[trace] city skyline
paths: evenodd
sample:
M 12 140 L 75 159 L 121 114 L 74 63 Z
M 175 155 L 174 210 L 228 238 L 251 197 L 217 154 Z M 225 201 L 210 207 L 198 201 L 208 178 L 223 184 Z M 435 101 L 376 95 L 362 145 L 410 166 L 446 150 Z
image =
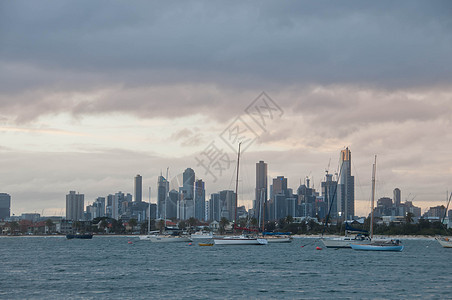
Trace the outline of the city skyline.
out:
M 224 142 L 227 131 L 237 119 L 255 135 L 242 156 L 239 201 L 251 209 L 255 195 L 255 163 L 265 161 L 268 165 L 268 181 L 281 175 L 288 179 L 288 186 L 294 189 L 308 177 L 318 192 L 327 168 L 332 175 L 338 170 L 340 151 L 348 147 L 354 153 L 351 168 L 355 183 L 355 215 L 366 215 L 370 209 L 370 187 L 373 158 L 377 154 L 377 197 L 392 197 L 394 187 L 401 189 L 401 201 L 411 200 L 423 209 L 446 203 L 446 190 L 452 191 L 452 160 L 448 150 L 452 145 L 452 89 L 450 85 L 452 78 L 452 41 L 450 37 L 450 2 L 439 1 L 433 4 L 422 1 L 381 2 L 364 5 L 357 1 L 339 5 L 302 1 L 241 3 L 236 6 L 221 2 L 139 3 L 132 5 L 112 1 L 107 9 L 99 4 L 83 1 L 67 3 L 4 1 L 0 10 L 2 44 L 0 66 L 0 192 L 11 194 L 11 214 L 37 212 L 49 215 L 64 215 L 65 196 L 70 190 L 85 194 L 85 204 L 122 190 L 134 194 L 133 179 L 136 174 L 142 175 L 143 200 L 148 201 L 147 187 L 152 186 L 152 201 L 156 204 L 158 175 L 169 167 L 171 181 L 190 166 L 205 184 L 207 200 L 214 191 L 233 190 L 234 163 L 216 181 L 200 167 L 197 158 L 215 140 L 232 159 L 235 155 L 231 145 Z M 278 110 L 268 110 L 270 118 L 261 120 L 248 109 L 264 90 Z

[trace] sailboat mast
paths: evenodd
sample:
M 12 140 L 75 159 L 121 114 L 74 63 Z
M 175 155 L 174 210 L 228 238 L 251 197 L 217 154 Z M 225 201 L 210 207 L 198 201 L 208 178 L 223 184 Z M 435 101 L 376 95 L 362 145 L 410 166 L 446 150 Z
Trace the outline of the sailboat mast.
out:
M 149 198 L 148 213 L 149 217 L 148 218 L 148 234 L 150 234 L 151 212 L 151 187 L 149 187 Z
M 169 167 L 167 167 L 166 177 L 165 190 L 166 191 L 165 196 L 165 204 L 164 217 L 165 219 L 164 224 L 165 230 L 166 232 L 167 222 L 167 201 L 169 197 L 169 186 L 168 179 Z
M 371 235 L 371 239 L 373 239 L 373 226 L 374 212 L 374 208 L 375 190 L 375 185 L 376 167 L 376 154 L 375 156 L 375 161 L 373 165 L 372 180 L 372 187 L 371 206 L 371 220 L 370 227 Z
M 236 182 L 236 186 L 235 190 L 236 194 L 235 208 L 234 225 L 235 228 L 237 224 L 237 214 L 238 196 L 238 187 L 239 169 L 240 153 L 241 141 L 239 144 L 238 150 L 237 167 Z

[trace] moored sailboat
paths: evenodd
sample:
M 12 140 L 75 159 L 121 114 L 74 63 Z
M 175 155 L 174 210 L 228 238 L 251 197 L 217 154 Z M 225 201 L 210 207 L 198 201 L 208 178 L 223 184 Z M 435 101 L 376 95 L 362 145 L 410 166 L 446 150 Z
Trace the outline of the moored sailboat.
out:
M 171 234 L 162 234 L 158 233 L 158 231 L 151 232 L 150 229 L 150 198 L 151 188 L 149 188 L 149 207 L 148 230 L 148 234 L 146 235 L 141 235 L 140 234 L 139 239 L 143 241 L 149 241 L 157 243 L 165 243 L 186 242 L 191 242 L 191 239 L 187 236 L 182 236 Z M 166 198 L 165 200 L 165 230 L 166 228 Z
M 452 248 L 452 238 L 447 237 L 443 236 L 438 236 L 434 239 L 436 239 L 442 247 L 447 248 Z M 444 224 L 444 221 L 447 215 L 449 205 L 452 197 L 452 192 L 448 198 L 448 202 L 446 207 L 445 212 L 443 219 L 441 223 L 446 232 L 447 230 Z
M 257 236 L 245 234 L 240 234 L 242 235 L 232 236 L 217 237 L 213 238 L 215 245 L 265 245 L 268 243 L 266 239 L 257 237 Z M 234 229 L 237 222 L 237 215 L 238 193 L 238 179 L 239 173 L 240 151 L 241 143 L 239 143 L 238 151 L 237 168 L 235 194 L 235 206 Z
M 372 187 L 371 210 L 371 217 L 370 228 L 371 238 L 372 242 L 368 243 L 351 243 L 350 245 L 353 250 L 370 251 L 403 251 L 404 247 L 399 240 L 379 240 L 377 241 L 373 240 L 373 220 L 374 210 L 375 188 L 376 161 L 376 155 L 375 157 L 375 161 L 373 165 L 372 180 Z

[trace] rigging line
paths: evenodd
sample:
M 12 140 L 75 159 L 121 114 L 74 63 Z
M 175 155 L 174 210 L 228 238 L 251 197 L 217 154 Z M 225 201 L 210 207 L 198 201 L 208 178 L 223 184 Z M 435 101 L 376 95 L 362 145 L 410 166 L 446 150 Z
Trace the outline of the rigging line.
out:
M 442 226 L 445 231 L 447 232 L 447 228 L 444 224 L 445 219 L 447 215 L 447 213 L 449 206 L 452 196 L 452 191 L 451 193 L 448 200 L 444 215 L 443 219 L 441 223 Z

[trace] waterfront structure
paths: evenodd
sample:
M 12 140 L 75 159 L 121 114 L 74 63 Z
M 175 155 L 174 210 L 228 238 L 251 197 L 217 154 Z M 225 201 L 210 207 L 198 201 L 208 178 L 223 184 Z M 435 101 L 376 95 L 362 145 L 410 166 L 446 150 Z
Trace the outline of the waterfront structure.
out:
M 205 221 L 205 208 L 206 204 L 205 203 L 205 185 L 204 181 L 200 179 L 201 180 L 196 180 L 195 185 L 194 203 L 195 207 L 195 218 L 201 221 Z
M 142 202 L 142 176 L 138 174 L 138 175 L 135 176 L 134 181 L 134 201 L 137 202 Z
M 263 161 L 259 161 L 256 165 L 256 182 L 255 195 L 255 199 L 253 203 L 253 207 L 254 215 L 257 220 L 261 220 L 263 216 L 261 216 L 261 212 L 263 212 L 268 199 L 268 190 L 267 186 L 268 182 L 267 171 L 267 164 Z
M 66 196 L 66 219 L 69 220 L 75 221 L 79 221 L 83 219 L 84 205 L 84 194 L 80 194 L 75 192 L 76 191 L 70 191 Z
M 347 148 L 341 151 L 340 158 L 341 171 L 339 179 L 338 188 L 338 205 L 337 209 L 338 213 L 343 220 L 352 220 L 354 216 L 355 209 L 354 196 L 355 196 L 354 189 L 354 176 L 351 175 L 351 151 Z
M 11 196 L 9 194 L 5 193 L 0 193 L 0 220 L 2 220 L 6 219 L 10 217 L 11 200 Z

